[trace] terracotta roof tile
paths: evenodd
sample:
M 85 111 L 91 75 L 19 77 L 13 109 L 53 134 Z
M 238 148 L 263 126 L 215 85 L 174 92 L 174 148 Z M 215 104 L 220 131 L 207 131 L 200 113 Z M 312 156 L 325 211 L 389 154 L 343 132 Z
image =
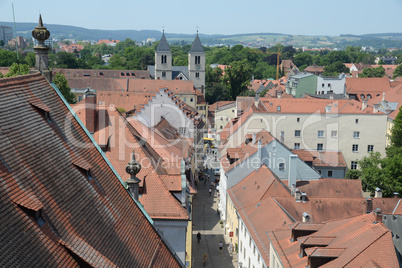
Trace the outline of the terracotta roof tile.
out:
M 114 172 L 113 168 L 72 114 L 60 96 L 40 73 L 12 78 L 0 79 L 0 176 L 3 182 L 0 201 L 1 210 L 0 235 L 10 244 L 0 252 L 1 266 L 58 267 L 72 267 L 78 265 L 76 255 L 83 261 L 96 267 L 111 263 L 120 267 L 148 266 L 161 267 L 179 267 L 180 264 L 170 251 L 142 210 L 132 199 L 123 185 L 120 177 Z M 34 96 L 41 100 L 50 110 L 50 120 L 28 102 L 30 96 Z M 90 177 L 73 163 L 73 154 L 82 159 L 90 165 Z M 83 240 L 80 246 L 67 248 L 57 241 L 69 242 L 71 238 Z M 43 220 L 38 217 L 38 223 L 31 212 L 32 209 L 41 209 Z M 33 195 L 44 206 L 32 201 Z M 15 252 L 25 252 L 16 259 Z M 24 196 L 31 196 L 29 201 L 24 201 Z M 65 127 L 65 122 L 70 122 L 70 128 Z
M 325 151 L 305 150 L 292 150 L 293 153 L 299 156 L 300 159 L 306 162 L 307 161 L 311 161 L 313 164 L 313 166 L 325 166 L 332 167 L 330 166 L 342 167 L 346 167 L 346 165 L 342 152 L 332 151 Z

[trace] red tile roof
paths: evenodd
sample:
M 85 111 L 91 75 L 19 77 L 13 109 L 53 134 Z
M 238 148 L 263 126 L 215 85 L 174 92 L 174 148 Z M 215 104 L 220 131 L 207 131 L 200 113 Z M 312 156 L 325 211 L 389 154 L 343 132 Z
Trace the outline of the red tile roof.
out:
M 305 98 L 284 99 L 264 98 L 260 98 L 260 102 L 264 104 L 267 109 L 269 113 L 287 114 L 288 113 L 303 113 L 310 114 L 318 112 L 324 114 L 364 114 L 373 113 L 372 107 L 368 107 L 362 111 L 362 107 L 361 103 L 355 100 L 341 99 L 343 100 L 336 100 Z M 383 115 L 385 113 L 379 112 L 375 114 Z
M 307 161 L 311 161 L 313 164 L 313 166 L 325 166 L 332 167 L 330 166 L 342 167 L 346 167 L 346 165 L 342 152 L 334 151 L 317 151 L 305 150 L 299 149 L 301 150 L 292 150 L 293 153 L 299 156 L 300 159 L 306 162 Z
M 176 165 L 177 160 L 169 155 L 161 155 L 157 153 L 162 150 L 155 150 L 156 144 L 151 145 L 147 142 L 142 146 L 139 138 L 146 140 L 147 136 L 140 135 L 113 106 L 98 106 L 98 119 L 97 128 L 93 138 L 99 143 L 103 143 L 100 137 L 108 137 L 106 140 L 107 148 L 106 155 L 124 181 L 130 177 L 126 172 L 126 167 L 133 151 L 136 155 L 136 159 L 143 166 L 137 176 L 141 181 L 140 185 L 143 189 L 143 194 L 140 200 L 148 214 L 154 219 L 176 219 L 187 220 L 188 216 L 186 211 L 177 200 L 169 191 L 156 171 L 166 173 L 166 168 L 171 168 L 170 165 Z M 79 104 L 74 107 L 78 114 L 86 113 Z M 175 162 L 169 162 L 172 158 Z M 102 122 L 106 123 L 104 126 Z
M 92 69 L 75 69 L 53 68 L 53 74 L 58 72 L 63 74 L 68 80 L 70 83 L 70 79 L 77 79 L 76 84 L 79 85 L 78 79 L 99 78 L 104 78 L 102 79 L 111 78 L 124 78 L 121 80 L 126 82 L 127 78 L 134 79 L 151 79 L 148 71 L 144 70 L 114 70 Z
M 385 92 L 391 89 L 390 84 L 389 78 L 387 77 L 383 77 L 381 78 L 346 78 L 345 82 L 346 84 L 346 92 L 349 94 L 358 94 L 359 99 L 360 98 L 360 94 L 382 94 L 382 92 Z
M 0 166 L 0 176 L 3 182 L 1 204 L 3 216 L 0 222 L 1 237 L 9 244 L 0 251 L 0 262 L 3 267 L 18 266 L 43 267 L 79 266 L 78 261 L 95 267 L 99 267 L 112 264 L 119 267 L 180 267 L 179 263 L 140 208 L 132 199 L 123 185 L 121 179 L 95 144 L 90 136 L 72 115 L 67 105 L 41 74 L 33 74 L 0 80 Z M 29 104 L 29 100 L 35 97 L 39 99 L 50 109 L 50 117 L 46 111 Z M 74 157 L 80 158 L 90 165 L 90 177 L 86 176 L 88 171 L 74 165 Z M 41 208 L 44 224 L 35 221 L 36 210 Z M 12 196 L 29 196 L 26 207 L 20 198 L 14 199 Z M 25 252 L 16 258 L 15 252 Z
M 392 240 L 391 232 L 382 223 L 378 223 L 376 215 L 372 213 L 334 221 L 329 221 L 322 225 L 319 230 L 308 236 L 298 238 L 298 241 L 290 241 L 291 231 L 277 231 L 269 232 L 268 235 L 283 264 L 287 267 L 306 267 L 310 258 L 327 258 L 327 261 L 322 267 L 366 267 L 376 264 L 376 267 L 397 267 L 398 261 Z M 299 257 L 300 249 L 300 245 L 309 238 L 315 239 L 318 243 L 313 247 L 305 248 L 304 251 L 307 256 L 302 258 Z M 320 242 L 328 244 L 320 247 Z M 314 241 L 310 241 L 310 246 L 314 245 Z M 321 239 L 326 237 L 325 241 Z M 328 259 L 331 257 L 335 259 Z
M 101 39 L 96 43 L 99 44 L 104 44 L 102 43 L 109 44 L 118 43 L 121 41 L 119 40 L 115 40 L 105 39 Z

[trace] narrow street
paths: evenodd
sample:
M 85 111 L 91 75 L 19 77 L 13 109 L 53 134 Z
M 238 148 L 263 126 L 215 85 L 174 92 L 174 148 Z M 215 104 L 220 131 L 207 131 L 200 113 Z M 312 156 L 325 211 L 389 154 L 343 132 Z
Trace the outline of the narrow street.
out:
M 207 255 L 207 259 L 204 267 L 213 267 L 217 268 L 224 267 L 237 267 L 235 263 L 232 261 L 232 257 L 229 253 L 228 246 L 225 242 L 224 235 L 224 229 L 219 222 L 219 216 L 217 212 L 217 209 L 219 201 L 216 189 L 216 186 L 211 188 L 211 180 L 216 178 L 214 177 L 213 170 L 209 169 L 208 174 L 211 179 L 206 183 L 203 179 L 198 186 L 198 193 L 193 202 L 193 250 L 192 254 L 193 258 L 193 267 L 203 267 L 203 256 L 205 252 Z M 197 233 L 201 232 L 201 240 L 198 244 L 197 237 Z M 223 249 L 220 253 L 219 246 L 220 240 L 223 244 Z M 211 196 L 210 196 L 208 191 L 210 187 L 212 191 Z

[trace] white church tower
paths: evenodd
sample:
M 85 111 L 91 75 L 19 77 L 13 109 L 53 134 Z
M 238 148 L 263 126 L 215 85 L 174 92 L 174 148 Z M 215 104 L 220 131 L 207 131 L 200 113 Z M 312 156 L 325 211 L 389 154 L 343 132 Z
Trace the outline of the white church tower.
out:
M 155 52 L 155 79 L 170 80 L 172 80 L 172 53 L 169 46 L 163 31 L 163 34 L 159 44 Z
M 189 80 L 192 80 L 195 88 L 201 91 L 205 97 L 205 52 L 201 43 L 198 34 L 197 30 L 197 34 L 191 48 L 189 52 L 188 64 Z

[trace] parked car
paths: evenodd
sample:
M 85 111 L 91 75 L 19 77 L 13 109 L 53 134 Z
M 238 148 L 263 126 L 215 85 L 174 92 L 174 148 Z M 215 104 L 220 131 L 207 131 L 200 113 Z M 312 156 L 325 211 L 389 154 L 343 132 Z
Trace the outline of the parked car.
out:
M 219 176 L 220 174 L 220 169 L 218 168 L 216 169 L 214 169 L 214 174 L 215 176 Z

